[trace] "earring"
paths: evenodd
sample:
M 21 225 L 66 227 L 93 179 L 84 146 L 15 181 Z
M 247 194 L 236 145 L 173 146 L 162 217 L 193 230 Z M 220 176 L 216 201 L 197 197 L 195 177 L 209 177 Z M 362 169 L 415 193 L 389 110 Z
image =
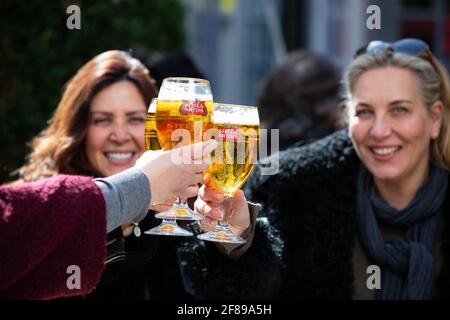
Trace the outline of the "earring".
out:
M 138 225 L 138 223 L 134 222 L 132 222 L 134 227 L 133 230 L 134 234 L 136 237 L 140 237 L 141 233 L 141 231 Z

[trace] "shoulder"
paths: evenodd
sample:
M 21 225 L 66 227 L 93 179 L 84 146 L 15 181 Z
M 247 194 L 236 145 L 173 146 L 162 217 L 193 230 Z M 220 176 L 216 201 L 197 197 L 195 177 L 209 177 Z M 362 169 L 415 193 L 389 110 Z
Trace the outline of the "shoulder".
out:
M 335 168 L 344 164 L 353 159 L 356 155 L 350 138 L 348 134 L 347 130 L 341 130 L 319 140 L 284 151 L 280 153 L 280 172 L 287 171 L 291 171 L 291 168 L 300 168 L 305 171 L 312 171 L 321 170 L 327 168 Z
M 315 179 L 323 180 L 332 179 L 337 175 L 352 175 L 352 171 L 358 167 L 359 160 L 356 154 L 349 136 L 347 130 L 341 130 L 314 142 L 295 147 L 295 146 L 260 161 L 255 168 L 255 170 L 247 186 L 247 190 L 251 191 L 257 189 L 272 189 L 277 186 L 287 186 L 294 183 L 299 188 L 301 184 L 310 183 Z M 278 170 L 272 174 L 267 174 L 267 166 L 276 166 L 278 163 Z

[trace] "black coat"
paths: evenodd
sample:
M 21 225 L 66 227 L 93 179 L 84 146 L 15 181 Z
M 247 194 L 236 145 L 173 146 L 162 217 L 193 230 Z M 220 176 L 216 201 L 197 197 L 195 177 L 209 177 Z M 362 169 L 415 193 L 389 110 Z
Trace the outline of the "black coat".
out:
M 177 258 L 177 250 L 181 241 L 186 241 L 179 237 L 147 235 L 143 232 L 160 224 L 161 220 L 154 217 L 155 212 L 150 210 L 145 219 L 140 222 L 141 236 L 137 237 L 133 234 L 123 239 L 121 228 L 119 228 L 108 234 L 108 238 L 115 239 L 114 245 L 108 245 L 108 254 L 112 261 L 107 264 L 100 280 L 95 290 L 85 297 L 87 300 L 134 299 L 141 300 L 145 299 L 158 300 L 188 300 L 192 298 L 185 292 Z M 184 228 L 191 228 L 185 223 L 179 222 Z
M 218 262 L 209 262 L 208 266 L 203 266 L 202 277 L 195 277 L 192 271 L 202 266 L 190 260 L 191 268 L 185 268 L 185 273 L 198 282 L 192 284 L 198 297 L 221 297 L 216 292 L 225 283 L 236 287 L 227 287 L 225 298 L 272 298 L 295 299 L 352 299 L 354 290 L 353 285 L 354 277 L 352 261 L 355 244 L 356 226 L 356 191 L 357 179 L 360 162 L 346 131 L 342 130 L 314 143 L 291 148 L 279 154 L 279 174 L 270 176 L 260 175 L 261 166 L 257 166 L 247 185 L 246 193 L 249 200 L 262 203 L 263 208 L 259 216 L 267 218 L 266 223 L 257 225 L 256 236 L 250 250 L 236 262 L 228 261 L 221 257 Z M 436 282 L 438 298 L 450 298 L 450 220 L 450 197 L 447 195 L 444 205 L 444 229 L 442 242 L 443 266 Z M 212 252 L 203 244 L 198 244 L 193 255 L 206 256 Z M 256 276 L 260 282 L 255 281 Z

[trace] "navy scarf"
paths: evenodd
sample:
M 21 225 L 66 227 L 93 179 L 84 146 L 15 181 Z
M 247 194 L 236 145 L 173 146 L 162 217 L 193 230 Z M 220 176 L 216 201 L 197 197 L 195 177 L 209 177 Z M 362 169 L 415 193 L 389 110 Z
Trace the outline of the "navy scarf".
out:
M 438 214 L 441 209 L 447 190 L 448 177 L 446 171 L 431 164 L 429 177 L 406 208 L 399 210 L 391 207 L 383 200 L 378 195 L 371 175 L 365 167 L 361 165 L 358 182 L 358 200 L 357 218 L 360 237 L 364 248 L 373 260 L 381 269 L 381 290 L 377 290 L 376 299 L 388 300 L 409 299 L 432 299 L 434 265 L 432 253 L 433 240 L 437 229 Z M 389 225 L 408 227 L 404 237 L 395 236 L 384 242 L 377 220 Z

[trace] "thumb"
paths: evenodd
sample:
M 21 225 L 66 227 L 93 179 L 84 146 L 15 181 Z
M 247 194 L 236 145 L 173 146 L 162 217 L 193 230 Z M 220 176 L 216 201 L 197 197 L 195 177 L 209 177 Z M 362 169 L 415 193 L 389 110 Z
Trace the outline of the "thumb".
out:
M 245 195 L 243 191 L 239 189 L 239 190 L 236 191 L 233 196 L 234 203 L 236 206 L 237 207 L 241 204 L 246 204 L 247 202 Z

